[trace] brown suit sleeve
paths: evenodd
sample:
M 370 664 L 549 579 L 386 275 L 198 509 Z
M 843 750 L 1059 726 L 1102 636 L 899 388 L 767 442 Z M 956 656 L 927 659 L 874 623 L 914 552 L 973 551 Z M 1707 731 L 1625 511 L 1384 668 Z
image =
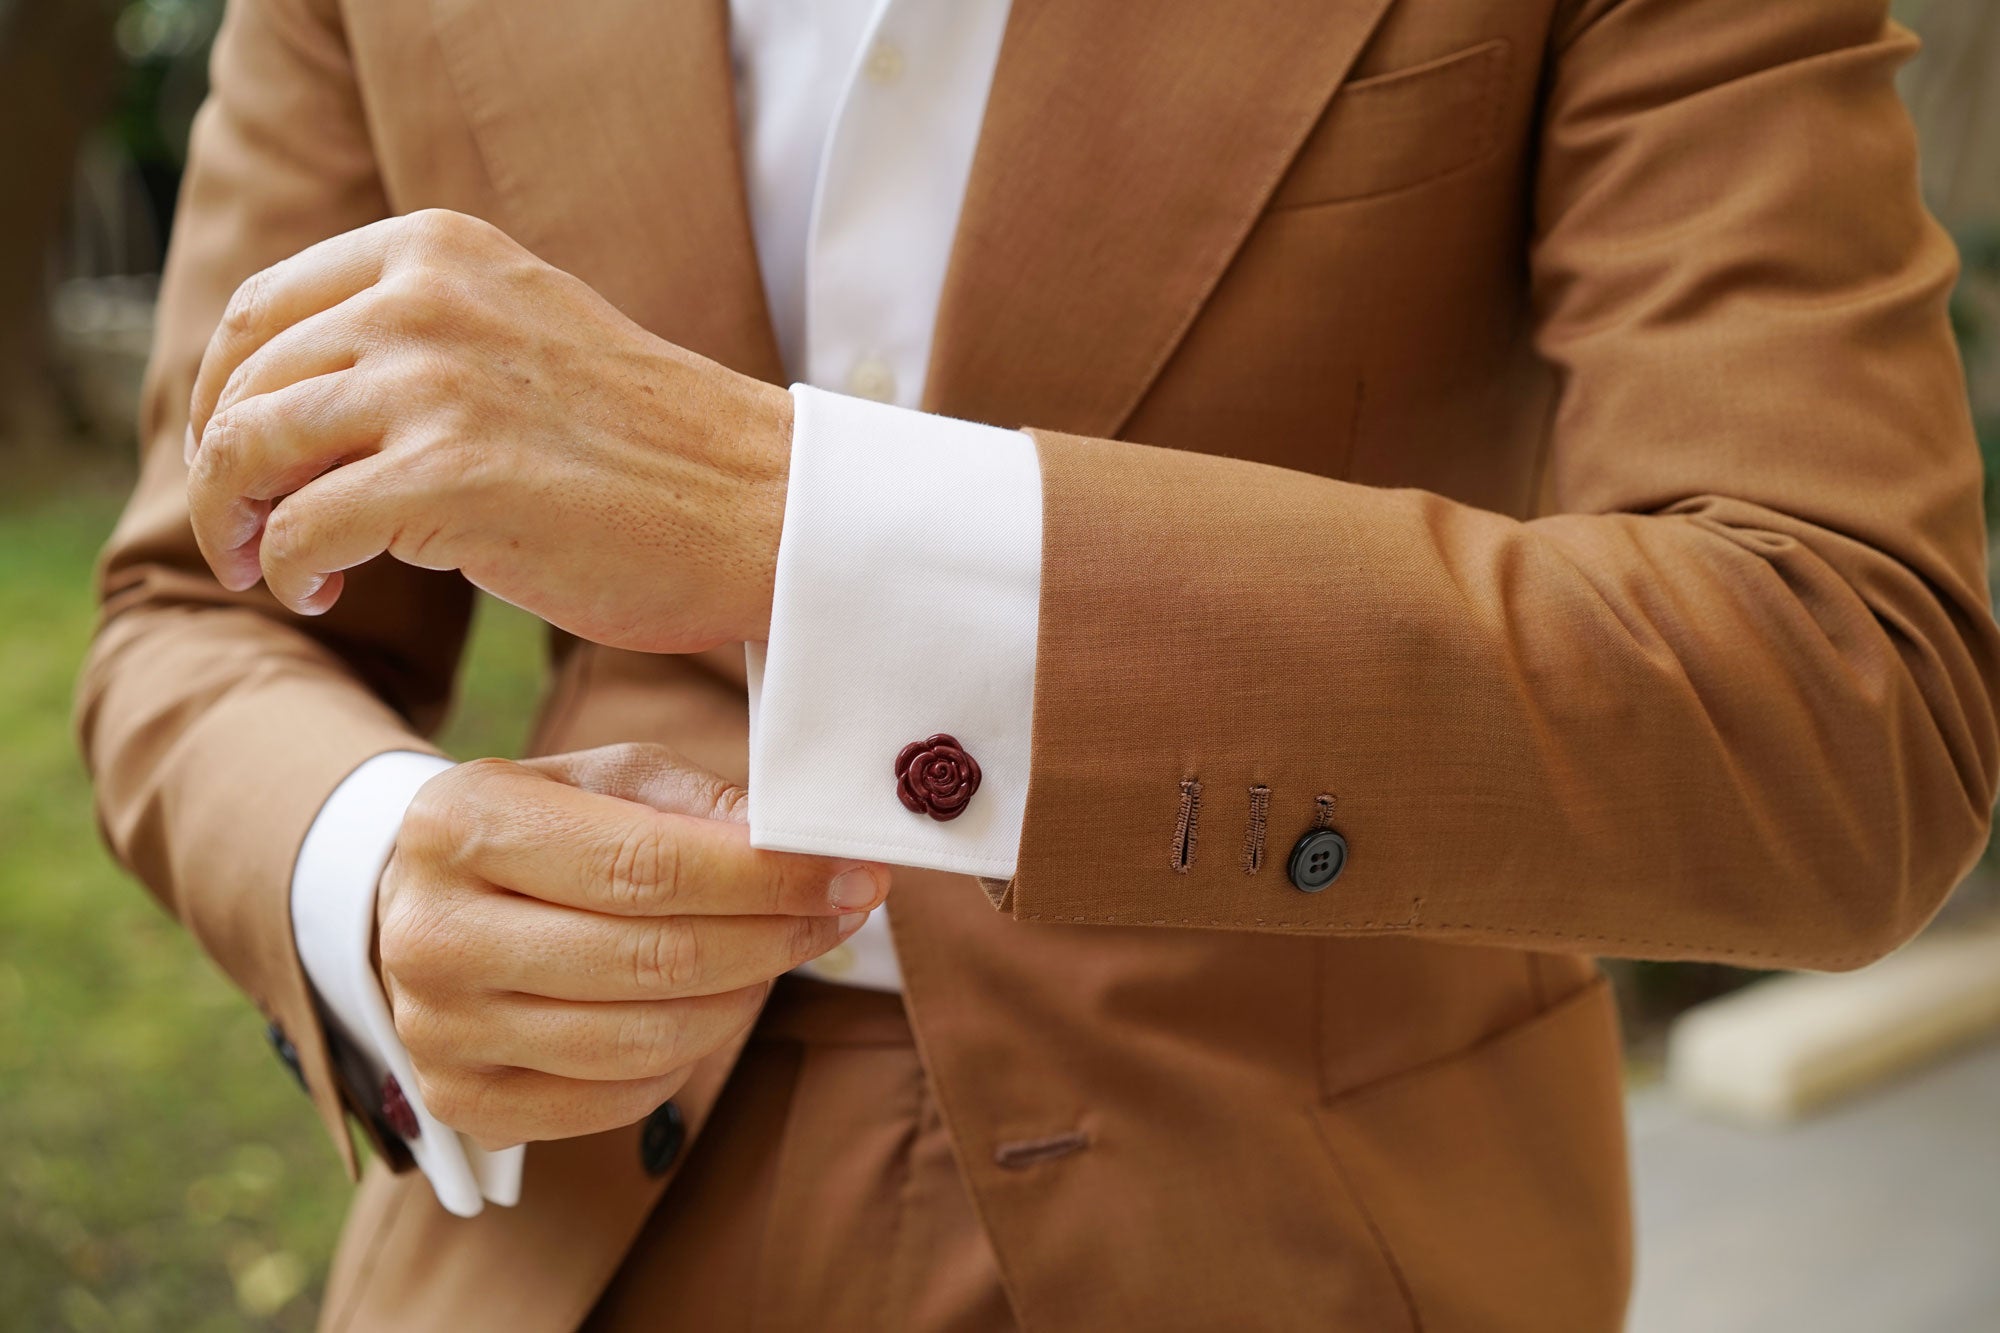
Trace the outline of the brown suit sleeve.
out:
M 142 477 L 102 559 L 103 620 L 83 671 L 79 726 L 109 845 L 294 1043 L 316 1106 L 344 1155 L 349 1151 L 324 1037 L 292 943 L 287 899 L 298 843 L 330 791 L 360 762 L 381 751 L 427 747 L 414 734 L 436 722 L 446 701 L 470 609 L 463 580 L 382 560 L 354 573 L 336 611 L 311 622 L 285 613 L 261 591 L 233 596 L 213 581 L 192 540 L 184 492 L 183 441 L 193 375 L 227 298 L 246 276 L 317 241 L 388 213 L 341 31 L 308 0 L 241 0 L 231 5 L 214 54 L 211 96 L 195 123 L 191 160 L 162 289 L 154 351 L 142 402 Z
M 1529 948 L 1839 969 L 1881 954 L 1922 925 L 1983 847 L 1996 781 L 1996 640 L 1986 594 L 1980 469 L 1946 310 L 1956 256 L 1919 201 L 1913 136 L 1891 80 L 1914 46 L 1869 0 L 1715 7 L 1678 0 L 1587 0 L 1570 13 L 1550 61 L 1531 241 L 1537 347 L 1564 379 L 1547 455 L 1548 516 L 1521 522 L 1424 493 L 1376 490 L 1238 461 L 1044 433 L 1045 549 L 1031 785 L 1018 872 L 1001 905 L 1021 919 L 1328 932 L 1390 932 Z M 1284 858 L 1325 793 L 1352 851 L 1344 876 L 1316 896 L 1289 887 Z M 1249 876 L 1240 854 L 1253 785 L 1271 789 L 1266 866 Z M 1185 779 L 1201 783 L 1192 864 L 1176 874 L 1177 822 Z

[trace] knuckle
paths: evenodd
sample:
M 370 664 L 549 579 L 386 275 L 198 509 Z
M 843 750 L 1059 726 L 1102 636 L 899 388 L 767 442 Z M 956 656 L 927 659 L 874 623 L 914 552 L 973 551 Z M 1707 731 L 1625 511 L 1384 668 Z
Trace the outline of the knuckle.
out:
M 444 240 L 449 227 L 448 210 L 436 208 L 423 208 L 405 215 L 399 227 L 402 239 L 414 249 L 421 250 L 440 244 Z
M 796 911 L 808 902 L 825 904 L 828 889 L 817 860 L 793 856 L 752 853 L 768 869 L 763 881 L 767 886 L 768 910 L 775 913 Z M 815 931 L 832 932 L 832 918 L 807 916 L 801 919 Z
M 224 334 L 233 339 L 240 339 L 252 333 L 262 322 L 263 313 L 268 305 L 267 291 L 269 282 L 268 269 L 254 273 L 239 285 L 226 303 L 219 326 Z
M 423 940 L 424 932 L 413 925 L 414 911 L 406 899 L 391 904 L 384 913 L 378 931 L 377 948 L 381 970 L 404 985 L 422 978 L 427 960 Z
M 796 911 L 800 900 L 811 895 L 801 891 L 805 887 L 806 873 L 799 864 L 804 858 L 783 854 L 764 853 L 751 849 L 744 851 L 754 872 L 750 880 L 754 888 L 755 910 L 770 915 L 788 915 Z M 810 917 L 801 917 L 808 925 L 815 924 Z
M 420 903 L 416 895 L 400 892 L 384 913 L 379 929 L 377 946 L 382 969 L 406 986 L 431 981 L 438 976 L 441 965 L 449 962 L 457 951 L 446 937 L 450 930 L 449 915 Z
M 449 279 L 432 267 L 422 264 L 413 264 L 403 268 L 378 284 L 384 322 L 410 331 L 426 331 L 443 322 L 453 300 L 453 287 Z
M 427 784 L 405 813 L 396 841 L 396 859 L 409 861 L 406 873 L 413 879 L 436 874 L 443 868 L 457 864 L 465 851 L 464 831 L 469 818 L 461 803 L 453 799 L 451 787 L 443 785 L 434 791 Z
M 662 1071 L 664 1053 L 672 1048 L 672 1027 L 652 1005 L 628 1013 L 620 1018 L 614 1036 L 612 1053 L 618 1070 L 626 1077 L 645 1077 Z
M 641 994 L 682 993 L 693 985 L 702 974 L 704 963 L 699 934 L 681 923 L 668 921 L 651 925 L 633 934 L 632 973 Z
M 657 909 L 671 899 L 678 858 L 674 845 L 652 822 L 645 822 L 622 831 L 612 849 L 606 879 L 608 900 L 615 909 L 635 913 L 647 908 Z
M 646 742 L 623 742 L 604 747 L 601 753 L 605 767 L 613 772 L 621 774 L 635 774 L 647 772 L 657 767 L 657 755 L 662 747 Z
M 310 515 L 296 503 L 285 503 L 272 509 L 266 519 L 259 554 L 260 561 L 268 581 L 274 574 L 281 576 L 309 559 L 314 540 L 314 533 Z
M 432 207 L 418 210 L 406 216 L 406 230 L 421 245 L 448 245 L 469 239 L 475 230 L 472 225 L 475 220 L 465 214 L 446 208 Z
M 835 918 L 815 917 L 796 917 L 790 919 L 790 956 L 795 965 L 818 957 L 832 947 L 836 940 Z
M 430 1058 L 434 1053 L 449 1051 L 448 1044 L 440 1040 L 441 1016 L 431 1006 L 412 995 L 406 987 L 398 987 L 397 1001 L 392 1007 L 392 1025 L 398 1039 L 415 1060 L 419 1057 Z
M 422 785 L 405 811 L 397 838 L 398 851 L 407 849 L 416 855 L 422 855 L 438 844 L 450 845 L 442 835 L 445 824 L 452 817 L 453 801 L 448 793 L 462 780 L 457 776 L 462 765 L 446 771 Z
M 479 785 L 512 773 L 519 767 L 514 761 L 499 757 L 480 757 L 457 764 L 451 771 L 461 783 L 468 785 Z
M 438 793 L 437 806 L 432 818 L 432 842 L 453 865 L 477 865 L 489 859 L 504 840 L 518 810 L 515 803 L 495 800 L 498 784 L 519 766 L 505 759 L 485 758 L 463 763 L 448 771 L 453 779 Z
M 211 480 L 226 472 L 237 462 L 244 447 L 249 411 L 246 405 L 234 405 L 223 408 L 211 417 L 201 436 L 201 448 L 195 459 L 196 476 Z
M 248 396 L 248 386 L 255 371 L 257 358 L 253 356 L 238 364 L 226 378 L 217 396 L 215 411 L 219 413 L 246 400 Z
M 201 436 L 201 445 L 193 460 L 188 479 L 190 504 L 206 516 L 214 516 L 217 507 L 237 497 L 243 489 L 237 482 L 235 475 L 245 463 L 252 410 L 247 405 L 226 410 L 213 417 Z
M 748 788 L 719 779 L 718 786 L 712 798 L 711 818 L 724 822 L 748 822 Z
M 427 785 L 419 794 L 432 793 L 442 815 L 464 814 L 470 810 L 484 808 L 496 786 L 510 780 L 521 767 L 512 760 L 495 756 L 476 758 L 458 763 Z

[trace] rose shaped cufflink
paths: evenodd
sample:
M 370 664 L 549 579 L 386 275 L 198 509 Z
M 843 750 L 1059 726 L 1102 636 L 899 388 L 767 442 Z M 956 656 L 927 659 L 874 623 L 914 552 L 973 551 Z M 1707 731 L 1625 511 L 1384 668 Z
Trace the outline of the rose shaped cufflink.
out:
M 897 795 L 902 804 L 914 813 L 925 814 L 938 821 L 949 821 L 962 814 L 981 783 L 980 766 L 951 735 L 940 733 L 905 746 L 896 758 Z
M 385 1079 L 381 1094 L 381 1116 L 388 1127 L 405 1140 L 415 1141 L 420 1137 L 421 1127 L 414 1110 L 396 1078 L 392 1074 Z

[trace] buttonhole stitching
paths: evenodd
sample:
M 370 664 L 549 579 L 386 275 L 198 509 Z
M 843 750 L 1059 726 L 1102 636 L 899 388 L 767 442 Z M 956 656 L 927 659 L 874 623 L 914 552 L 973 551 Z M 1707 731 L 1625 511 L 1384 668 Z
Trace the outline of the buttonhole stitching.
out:
M 1181 799 L 1174 832 L 1171 866 L 1175 873 L 1187 873 L 1193 864 L 1198 833 L 1198 819 L 1201 784 L 1195 778 L 1185 778 L 1180 784 Z
M 1258 873 L 1263 865 L 1270 789 L 1262 784 L 1249 787 L 1249 821 L 1246 833 L 1242 862 L 1243 873 L 1252 877 Z

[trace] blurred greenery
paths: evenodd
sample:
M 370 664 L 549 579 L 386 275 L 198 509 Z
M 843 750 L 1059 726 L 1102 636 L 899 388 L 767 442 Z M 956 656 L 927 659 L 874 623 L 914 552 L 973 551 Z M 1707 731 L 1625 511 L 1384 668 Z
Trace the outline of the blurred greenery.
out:
M 1981 292 L 2000 288 L 2000 224 L 1970 230 L 1958 237 L 1964 274 L 1951 306 L 1953 322 L 1968 369 L 1974 369 L 1993 356 L 2000 334 L 1979 298 Z M 1972 405 L 1986 471 L 1986 495 L 1989 523 L 2000 519 L 2000 402 L 1985 402 L 1975 389 Z
M 108 860 L 91 825 L 89 790 L 66 722 L 77 668 L 91 628 L 90 568 L 122 498 L 122 478 L 97 477 L 0 499 L 0 681 L 0 729 L 7 761 L 0 765 L 0 1111 L 0 1330 L 129 1333 L 311 1328 L 319 1285 L 349 1189 L 304 1097 L 267 1048 L 260 1018 L 200 954 L 184 932 Z M 490 601 L 483 606 L 460 705 L 445 740 L 455 754 L 514 753 L 541 674 L 538 625 L 524 614 Z
M 137 0 L 119 9 L 113 29 L 114 42 L 126 70 L 108 127 L 136 163 L 177 168 L 184 158 L 189 122 L 206 88 L 206 55 L 221 14 L 221 0 Z

